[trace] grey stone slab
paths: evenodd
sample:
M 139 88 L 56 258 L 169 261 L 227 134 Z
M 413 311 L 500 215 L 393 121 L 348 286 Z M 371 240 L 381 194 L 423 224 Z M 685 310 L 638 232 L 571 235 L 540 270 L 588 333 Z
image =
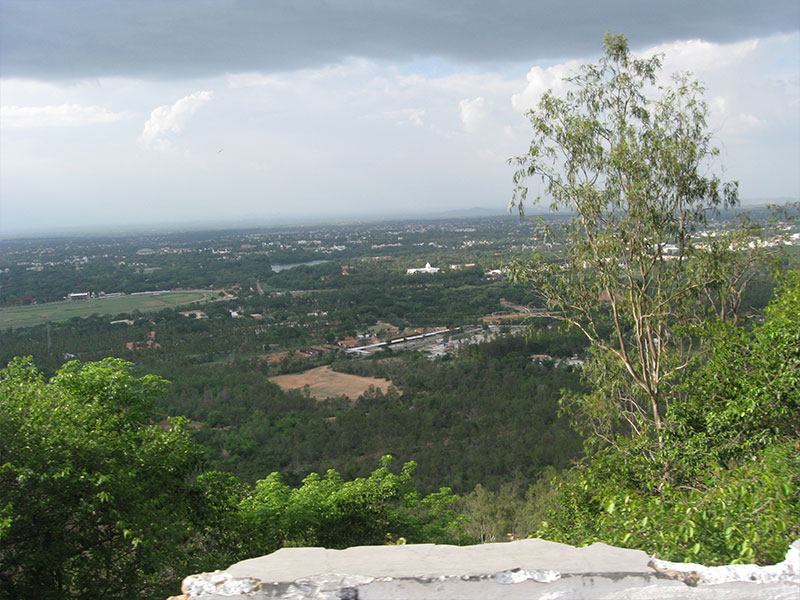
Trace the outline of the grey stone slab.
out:
M 507 543 L 487 544 L 463 547 L 443 545 L 423 544 L 396 546 L 366 546 L 337 550 L 317 548 L 285 548 L 269 555 L 236 563 L 227 572 L 236 577 L 252 577 L 267 581 L 289 581 L 322 573 L 355 573 L 373 578 L 411 576 L 425 577 L 486 575 L 512 569 L 551 570 L 564 574 L 577 573 L 633 573 L 652 574 L 653 570 L 648 566 L 649 556 L 641 551 L 617 548 L 599 543 L 580 548 L 538 539 L 528 539 Z
M 800 541 L 793 544 L 782 563 L 768 567 L 741 564 L 734 567 L 715 567 L 651 560 L 646 553 L 600 544 L 579 548 L 536 539 L 463 547 L 427 544 L 398 546 L 355 547 L 343 550 L 316 548 L 286 548 L 269 555 L 233 564 L 228 570 L 188 577 L 183 586 L 184 597 L 196 600 L 479 600 L 669 600 L 686 598 L 696 600 L 747 600 L 765 598 L 777 600 L 800 600 Z

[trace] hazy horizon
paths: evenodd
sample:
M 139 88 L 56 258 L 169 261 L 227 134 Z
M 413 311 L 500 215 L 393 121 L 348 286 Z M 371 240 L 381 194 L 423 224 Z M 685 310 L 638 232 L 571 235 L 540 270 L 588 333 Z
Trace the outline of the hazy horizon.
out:
M 399 212 L 391 214 L 365 213 L 318 215 L 281 215 L 243 216 L 239 218 L 165 222 L 146 222 L 111 225 L 107 224 L 85 225 L 73 225 L 61 227 L 20 229 L 0 233 L 0 241 L 23 239 L 71 237 L 116 237 L 165 233 L 261 229 L 265 230 L 302 227 L 345 226 L 355 224 L 373 224 L 422 220 L 443 221 L 450 219 L 472 219 L 505 217 L 519 218 L 518 212 L 488 207 L 470 207 L 443 211 L 417 212 Z M 773 204 L 782 205 L 791 202 L 800 202 L 800 198 L 774 198 L 770 199 L 743 199 L 737 209 L 744 210 L 763 207 Z M 539 205 L 526 209 L 526 217 L 552 214 L 547 206 Z M 568 213 L 554 213 L 563 216 Z

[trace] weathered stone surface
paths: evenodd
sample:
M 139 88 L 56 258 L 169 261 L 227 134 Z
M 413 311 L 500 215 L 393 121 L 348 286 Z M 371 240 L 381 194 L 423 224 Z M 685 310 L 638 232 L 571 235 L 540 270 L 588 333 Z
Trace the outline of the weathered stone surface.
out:
M 275 598 L 303 600 L 486 599 L 669 599 L 687 598 L 733 600 L 757 598 L 800 599 L 800 541 L 793 544 L 784 562 L 770 567 L 747 566 L 743 569 L 726 567 L 708 568 L 704 566 L 652 560 L 644 552 L 617 548 L 603 544 L 579 548 L 541 540 L 522 540 L 517 542 L 460 547 L 426 544 L 398 546 L 357 547 L 344 550 L 328 550 L 320 548 L 286 548 L 269 555 L 236 563 L 227 570 L 187 577 L 181 590 L 193 600 L 256 600 Z
M 705 584 L 714 585 L 733 582 L 749 582 L 764 583 L 787 582 L 800 584 L 800 540 L 796 540 L 789 548 L 785 560 L 780 563 L 763 567 L 752 564 L 722 565 L 710 567 L 692 563 L 678 563 L 654 559 L 650 560 L 650 564 L 657 572 L 673 574 L 674 578 L 682 579 L 687 578 L 691 579 L 693 584 Z
M 225 571 L 215 571 L 211 573 L 203 573 L 188 577 L 183 581 L 181 591 L 190 598 L 218 595 L 229 596 L 236 594 L 247 594 L 257 591 L 261 583 L 260 579 L 249 577 L 236 577 Z

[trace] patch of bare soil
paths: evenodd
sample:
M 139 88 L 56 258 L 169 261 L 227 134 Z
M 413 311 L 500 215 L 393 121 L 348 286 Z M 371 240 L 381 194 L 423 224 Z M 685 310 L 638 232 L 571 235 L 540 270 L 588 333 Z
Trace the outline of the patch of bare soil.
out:
M 390 380 L 365 377 L 349 374 L 335 372 L 328 366 L 322 366 L 300 373 L 281 375 L 268 378 L 285 390 L 302 388 L 307 385 L 311 396 L 319 401 L 330 397 L 345 396 L 354 400 L 368 390 L 370 386 L 380 389 L 385 393 L 392 384 Z

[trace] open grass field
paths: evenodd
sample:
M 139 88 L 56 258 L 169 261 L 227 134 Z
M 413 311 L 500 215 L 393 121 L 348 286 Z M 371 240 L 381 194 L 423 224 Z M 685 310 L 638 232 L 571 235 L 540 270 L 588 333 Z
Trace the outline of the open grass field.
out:
M 392 383 L 391 381 L 384 379 L 371 378 L 335 372 L 328 366 L 322 366 L 304 372 L 277 376 L 268 379 L 277 384 L 283 389 L 298 389 L 308 385 L 311 397 L 320 400 L 343 395 L 355 400 L 372 386 L 386 392 Z
M 186 291 L 173 291 L 119 296 L 115 297 L 91 299 L 86 301 L 65 301 L 18 307 L 0 307 L 0 329 L 11 327 L 22 327 L 38 325 L 49 321 L 53 322 L 64 321 L 74 317 L 86 317 L 93 314 L 112 315 L 132 312 L 137 309 L 142 312 L 155 311 L 171 307 L 209 300 L 219 293 L 213 290 L 190 290 Z

